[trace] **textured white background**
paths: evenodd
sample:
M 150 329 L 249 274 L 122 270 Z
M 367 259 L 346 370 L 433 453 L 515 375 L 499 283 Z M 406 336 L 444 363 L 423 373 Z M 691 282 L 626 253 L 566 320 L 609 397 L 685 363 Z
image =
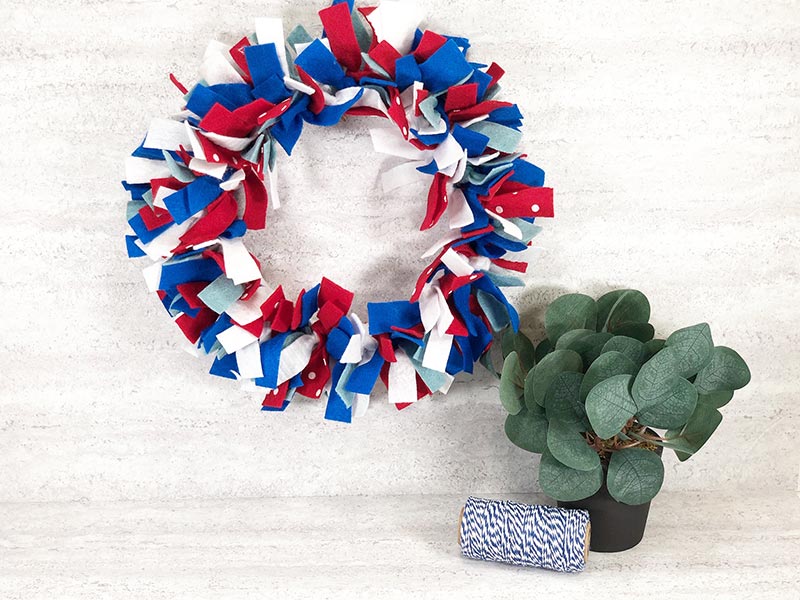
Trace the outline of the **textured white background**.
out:
M 397 414 L 378 392 L 367 417 L 350 426 L 322 421 L 323 405 L 298 401 L 284 414 L 259 413 L 260 399 L 204 372 L 207 366 L 180 350 L 179 335 L 154 296 L 147 294 L 137 265 L 125 257 L 122 163 L 154 117 L 172 113 L 180 101 L 166 74 L 191 82 L 208 38 L 234 42 L 251 29 L 256 16 L 283 16 L 289 28 L 298 21 L 319 32 L 315 13 L 323 2 L 77 1 L 35 2 L 4 0 L 0 9 L 0 104 L 2 111 L 0 249 L 0 502 L 172 501 L 178 499 L 355 494 L 454 494 L 535 491 L 535 459 L 505 441 L 495 382 L 484 373 L 459 380 L 451 392 Z M 471 37 L 474 60 L 499 63 L 507 70 L 503 98 L 518 102 L 526 118 L 524 147 L 557 191 L 557 219 L 545 224 L 524 291 L 514 295 L 529 332 L 538 337 L 543 306 L 563 291 L 599 293 L 623 285 L 647 292 L 660 334 L 707 319 L 717 341 L 736 348 L 750 364 L 754 381 L 727 406 L 720 430 L 699 455 L 682 466 L 668 453 L 665 490 L 737 493 L 798 489 L 799 288 L 800 1 L 678 0 L 601 2 L 544 0 L 536 2 L 431 0 L 424 2 L 432 29 Z M 293 158 L 281 161 L 283 210 L 270 214 L 273 230 L 251 236 L 274 281 L 295 293 L 324 274 L 357 291 L 357 309 L 362 315 L 367 301 L 405 297 L 422 264 L 416 257 L 431 239 L 416 231 L 425 209 L 418 190 L 390 199 L 381 194 L 376 177 L 390 162 L 372 152 L 364 120 L 354 119 L 332 130 L 307 129 Z

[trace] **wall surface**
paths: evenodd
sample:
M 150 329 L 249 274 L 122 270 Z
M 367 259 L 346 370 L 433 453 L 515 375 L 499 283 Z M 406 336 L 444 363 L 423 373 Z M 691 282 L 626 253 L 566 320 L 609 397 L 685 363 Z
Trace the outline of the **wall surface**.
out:
M 298 401 L 283 415 L 260 413 L 260 397 L 204 373 L 207 366 L 182 350 L 178 334 L 124 252 L 122 164 L 153 118 L 176 111 L 180 100 L 166 74 L 191 82 L 208 38 L 234 42 L 251 29 L 255 16 L 278 16 L 316 28 L 320 2 L 78 1 L 29 2 L 5 0 L 0 8 L 0 96 L 2 112 L 0 238 L 0 502 L 251 497 L 289 495 L 521 492 L 535 490 L 535 458 L 509 445 L 502 432 L 503 411 L 496 398 L 496 383 L 484 372 L 458 380 L 451 393 L 397 413 L 378 392 L 367 416 L 349 427 L 325 421 L 319 404 Z M 618 286 L 640 288 L 651 297 L 655 324 L 661 333 L 704 320 L 710 322 L 717 342 L 736 348 L 751 365 L 754 380 L 727 408 L 719 432 L 697 457 L 684 465 L 667 457 L 667 490 L 796 490 L 798 483 L 800 332 L 800 170 L 800 1 L 693 0 L 600 2 L 543 0 L 537 2 L 427 0 L 430 28 L 472 38 L 474 60 L 500 63 L 506 70 L 503 98 L 517 102 L 526 116 L 524 147 L 557 191 L 557 216 L 538 239 L 526 290 L 514 294 L 530 334 L 539 335 L 543 306 L 563 291 L 599 293 Z M 388 161 L 371 151 L 367 122 L 354 118 L 332 130 L 307 130 L 294 157 L 282 161 L 282 210 L 269 215 L 275 229 L 253 236 L 271 278 L 296 292 L 324 274 L 357 291 L 357 312 L 370 300 L 404 298 L 423 263 L 417 258 L 430 240 L 415 230 L 425 210 L 417 189 L 385 198 L 377 182 Z

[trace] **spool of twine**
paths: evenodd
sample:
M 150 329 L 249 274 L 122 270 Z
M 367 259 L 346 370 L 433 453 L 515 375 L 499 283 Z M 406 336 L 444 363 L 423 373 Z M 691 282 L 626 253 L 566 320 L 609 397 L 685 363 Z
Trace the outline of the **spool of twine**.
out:
M 459 542 L 464 556 L 475 559 L 501 562 L 515 565 L 536 567 L 563 572 L 576 572 L 584 569 L 588 553 L 590 537 L 589 513 L 585 510 L 573 510 L 541 505 L 528 505 L 510 501 L 489 500 L 470 497 L 462 511 L 459 530 Z

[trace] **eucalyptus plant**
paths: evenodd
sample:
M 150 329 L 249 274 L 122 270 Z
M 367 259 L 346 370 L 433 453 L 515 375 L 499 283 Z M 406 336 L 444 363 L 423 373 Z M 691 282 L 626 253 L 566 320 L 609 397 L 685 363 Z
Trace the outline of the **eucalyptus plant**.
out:
M 568 294 L 557 298 L 545 312 L 546 339 L 535 347 L 523 333 L 507 329 L 501 343 L 504 359 L 500 380 L 500 399 L 508 414 L 504 428 L 509 439 L 520 448 L 542 455 L 539 468 L 539 483 L 544 492 L 558 501 L 577 501 L 593 495 L 606 482 L 609 493 L 619 502 L 635 505 L 649 502 L 658 492 L 665 476 L 660 447 L 672 449 L 683 462 L 698 452 L 722 422 L 721 408 L 733 398 L 733 392 L 750 382 L 750 372 L 744 360 L 732 348 L 714 345 L 708 323 L 701 323 L 675 331 L 665 339 L 654 339 L 648 299 L 637 290 L 614 290 L 596 300 L 584 294 Z

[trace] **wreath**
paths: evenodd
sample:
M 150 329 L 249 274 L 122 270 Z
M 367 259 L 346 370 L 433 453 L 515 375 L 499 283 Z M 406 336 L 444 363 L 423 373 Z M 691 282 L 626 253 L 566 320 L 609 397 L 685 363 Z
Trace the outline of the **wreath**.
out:
M 263 410 L 284 410 L 296 394 L 315 399 L 327 397 L 325 418 L 348 422 L 365 411 L 378 378 L 387 388 L 389 402 L 401 409 L 436 392 L 446 393 L 458 372 L 470 372 L 480 358 L 486 365 L 494 331 L 519 325 L 518 315 L 500 288 L 525 284 L 515 275 L 526 271 L 527 263 L 506 259 L 506 254 L 525 250 L 538 230 L 534 218 L 553 216 L 552 190 L 544 187 L 544 172 L 516 151 L 521 138 L 522 115 L 516 105 L 496 99 L 503 69 L 467 61 L 468 39 L 419 30 L 420 13 L 401 0 L 384 0 L 378 7 L 354 7 L 351 1 L 337 1 L 319 13 L 325 33 L 315 39 L 300 25 L 285 37 L 281 19 L 257 19 L 255 33 L 230 46 L 212 41 L 204 55 L 198 83 L 188 90 L 173 74 L 169 77 L 184 96 L 184 110 L 169 119 L 154 119 L 142 143 L 127 160 L 124 186 L 131 198 L 127 205 L 128 256 L 150 258 L 144 278 L 193 347 L 213 357 L 210 373 L 266 389 Z M 431 178 L 422 230 L 446 223 L 446 234 L 426 256 L 431 259 L 408 299 L 368 304 L 366 324 L 351 310 L 354 294 L 327 279 L 293 297 L 265 283 L 259 261 L 245 247 L 247 231 L 265 229 L 268 206 L 278 209 L 277 163 L 278 145 L 290 156 L 305 124 L 334 126 L 347 114 L 386 118 L 391 127 L 371 131 L 375 150 L 408 159 L 382 175 L 384 190 L 393 190 L 422 174 Z

